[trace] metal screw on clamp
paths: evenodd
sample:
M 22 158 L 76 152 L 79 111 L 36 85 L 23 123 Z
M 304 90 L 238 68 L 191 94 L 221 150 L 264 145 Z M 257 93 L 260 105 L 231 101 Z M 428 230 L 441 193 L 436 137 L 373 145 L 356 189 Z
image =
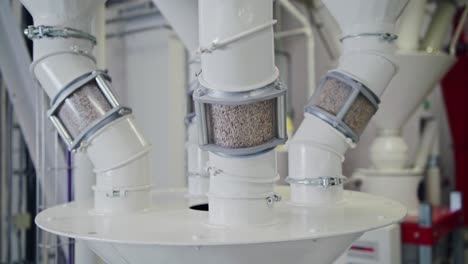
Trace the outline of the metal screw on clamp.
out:
M 274 194 L 274 195 L 269 196 L 266 198 L 267 204 L 270 208 L 272 206 L 274 202 L 278 202 L 281 201 L 282 197 L 278 195 Z

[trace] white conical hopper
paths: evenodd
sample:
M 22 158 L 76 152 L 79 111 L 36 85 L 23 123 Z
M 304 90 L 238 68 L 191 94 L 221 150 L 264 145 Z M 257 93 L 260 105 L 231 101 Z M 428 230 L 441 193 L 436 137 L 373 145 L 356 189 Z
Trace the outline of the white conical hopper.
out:
M 379 107 L 379 110 L 373 118 L 373 121 L 379 129 L 394 130 L 399 130 L 424 99 L 435 86 L 437 81 L 444 75 L 454 62 L 455 58 L 447 54 L 441 53 L 429 54 L 431 53 L 412 51 L 398 51 L 395 56 L 395 61 L 399 67 L 399 71 L 385 91 L 381 99 L 382 102 Z
M 430 54 L 425 52 L 411 51 L 398 51 L 395 55 L 394 60 L 399 66 L 399 71 L 385 91 L 382 97 L 382 102 L 377 113 L 372 120 L 380 130 L 379 135 L 374 141 L 370 149 L 371 159 L 376 169 L 358 169 L 354 175 L 368 176 L 364 182 L 361 190 L 394 199 L 404 204 L 409 210 L 409 214 L 416 214 L 419 202 L 416 195 L 418 186 L 422 176 L 422 171 L 414 169 L 407 169 L 407 145 L 400 133 L 401 128 L 435 85 L 455 61 L 453 57 L 443 53 Z
M 390 33 L 394 31 L 395 22 L 401 13 L 408 1 L 406 0 L 352 0 L 323 0 L 323 2 L 336 19 L 339 24 L 344 36 L 363 33 L 372 33 L 376 32 L 381 33 Z

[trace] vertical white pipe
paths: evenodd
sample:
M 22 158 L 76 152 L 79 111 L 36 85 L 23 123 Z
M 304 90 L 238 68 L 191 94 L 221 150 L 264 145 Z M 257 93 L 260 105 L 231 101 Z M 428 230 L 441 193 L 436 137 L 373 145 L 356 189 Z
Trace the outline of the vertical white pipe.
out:
M 201 62 L 202 72 L 199 78 L 200 83 L 210 89 L 227 92 L 239 92 L 257 89 L 269 84 L 276 80 L 279 74 L 274 62 L 273 27 L 273 5 L 272 0 L 223 0 L 199 0 L 199 15 Z M 210 183 L 208 196 L 210 209 L 209 216 L 210 224 L 233 226 L 246 226 L 271 224 L 274 204 L 268 202 L 268 197 L 273 197 L 273 187 L 276 180 L 274 151 L 268 152 L 246 157 L 228 157 L 210 153 L 209 161 Z M 225 43 L 220 47 L 216 47 L 220 43 Z
M 100 69 L 106 69 L 106 42 L 106 31 L 105 26 L 106 14 L 106 10 L 105 5 L 99 5 L 97 10 L 97 14 L 94 20 L 93 26 L 94 30 L 93 31 L 97 41 L 97 44 L 95 50 L 97 67 Z
M 397 44 L 400 50 L 419 50 L 420 41 L 419 43 L 421 30 L 425 14 L 425 11 L 427 0 L 410 0 L 404 12 L 399 20 L 399 26 Z
M 441 183 L 440 158 L 440 140 L 438 130 L 434 139 L 434 140 L 428 166 L 427 173 L 427 184 L 426 188 L 427 192 L 427 198 L 430 203 L 435 206 L 439 206 L 442 202 L 441 191 L 441 187 L 442 181 Z
M 307 68 L 308 84 L 307 97 L 311 97 L 314 92 L 316 83 L 315 72 L 315 44 L 314 40 L 312 27 L 308 19 L 305 15 L 301 13 L 299 9 L 294 6 L 289 0 L 279 0 L 278 4 L 279 3 L 292 15 L 301 23 L 303 27 L 303 31 L 306 39 L 307 55 Z
M 278 78 L 279 73 L 274 63 L 273 31 L 272 22 L 273 9 L 271 0 L 258 0 L 254 1 L 248 0 L 199 0 L 200 49 L 209 48 L 214 44 L 257 28 L 263 28 L 257 32 L 245 36 L 232 43 L 214 50 L 205 52 L 201 54 L 202 73 L 199 77 L 199 82 L 207 88 L 229 92 L 247 91 L 259 88 L 271 83 Z
M 208 152 L 201 149 L 198 144 L 198 128 L 194 119 L 190 125 L 189 123 L 188 130 L 188 140 L 186 143 L 187 152 L 188 174 L 188 186 L 189 194 L 193 196 L 205 196 L 209 189 L 209 177 L 207 169 L 208 156 Z
M 437 126 L 438 128 L 437 122 L 432 121 L 427 124 L 421 136 L 421 140 L 419 145 L 413 170 L 419 172 L 423 172 L 426 167 L 428 159 L 433 148 L 434 143 L 437 135 Z
M 211 224 L 227 226 L 247 226 L 266 225 L 274 222 L 273 211 L 273 204 L 268 203 L 267 198 L 274 195 L 273 189 L 274 185 L 278 178 L 275 172 L 275 155 L 274 151 L 269 151 L 268 153 L 241 158 L 221 156 L 216 154 L 210 153 L 209 160 L 211 176 L 208 197 L 210 210 L 209 211 L 209 220 Z
M 453 18 L 456 12 L 456 7 L 454 2 L 446 0 L 438 1 L 438 5 L 435 13 L 432 19 L 422 43 L 422 47 L 425 51 L 430 52 L 436 52 L 441 51 L 444 41 L 448 34 L 447 30 L 450 26 Z
M 169 36 L 168 45 L 168 51 L 169 63 L 168 61 L 169 101 L 170 110 L 168 113 L 168 120 L 170 120 L 167 128 L 169 132 L 167 140 L 169 141 L 171 146 L 170 150 L 167 154 L 169 157 L 169 171 L 172 173 L 168 180 L 169 186 L 178 188 L 187 186 L 186 170 L 185 161 L 185 151 L 186 129 L 184 121 L 187 112 L 186 105 L 187 73 L 187 62 L 185 49 L 178 37 L 173 34 Z

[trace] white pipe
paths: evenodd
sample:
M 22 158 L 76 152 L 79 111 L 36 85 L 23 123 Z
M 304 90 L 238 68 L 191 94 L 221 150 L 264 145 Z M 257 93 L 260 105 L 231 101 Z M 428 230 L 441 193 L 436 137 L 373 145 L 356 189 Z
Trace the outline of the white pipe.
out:
M 106 9 L 105 5 L 99 5 L 98 7 L 97 14 L 94 20 L 93 25 L 93 31 L 97 41 L 96 50 L 95 49 L 97 67 L 100 69 L 106 69 L 106 32 L 105 26 L 106 14 Z
M 425 128 L 421 136 L 421 140 L 417 152 L 414 166 L 412 170 L 415 172 L 422 172 L 426 169 L 426 165 L 428 161 L 431 152 L 437 135 L 437 131 L 438 127 L 437 122 L 432 121 L 427 123 Z
M 265 225 L 270 224 L 274 221 L 273 212 L 273 204 L 268 204 L 267 197 L 273 197 L 274 184 L 278 179 L 275 170 L 275 163 L 274 150 L 267 153 L 250 157 L 241 158 L 220 156 L 216 154 L 210 153 L 209 160 L 210 173 L 211 175 L 208 197 L 210 209 L 209 212 L 209 220 L 211 224 L 227 226 L 240 226 Z
M 93 167 L 91 162 L 85 152 L 78 151 L 73 154 L 73 173 L 74 177 L 73 181 L 74 199 L 76 201 L 81 201 L 85 200 L 92 199 L 93 195 L 93 192 L 91 187 L 95 184 L 96 180 L 95 176 L 93 172 Z M 87 263 L 91 264 L 95 263 L 95 259 L 96 257 L 92 250 L 88 248 L 84 241 L 80 240 L 75 240 L 75 263 Z
M 163 14 L 166 19 L 179 37 L 182 41 L 187 49 L 191 52 L 195 51 L 198 47 L 198 0 L 153 0 L 156 5 Z
M 188 131 L 188 140 L 186 144 L 187 152 L 188 174 L 188 183 L 189 195 L 194 196 L 205 196 L 209 189 L 209 177 L 207 168 L 208 156 L 208 152 L 201 149 L 198 144 L 198 129 L 196 125 L 196 121 L 192 119 L 192 123 L 189 124 Z
M 395 22 L 406 1 L 399 1 L 389 0 L 376 2 L 372 0 L 358 0 L 352 1 L 326 0 L 324 3 L 340 24 L 343 34 L 343 54 L 340 59 L 338 70 L 343 73 L 362 83 L 380 97 L 396 72 L 396 66 L 391 60 L 392 54 L 395 48 L 391 42 L 380 39 L 376 34 L 387 33 L 392 34 Z M 320 180 L 333 178 L 338 179 L 342 177 L 341 163 L 343 162 L 345 153 L 349 147 L 354 147 L 352 141 L 327 123 L 315 116 L 306 113 L 305 118 L 289 145 L 289 181 L 291 185 L 291 202 L 298 204 L 334 203 L 342 201 L 342 185 L 334 186 L 328 186 L 329 182 Z
M 269 84 L 278 78 L 278 71 L 274 64 L 273 27 L 273 5 L 272 0 L 259 0 L 255 1 L 247 0 L 200 0 L 199 5 L 201 62 L 202 72 L 199 78 L 200 83 L 210 89 L 227 92 L 239 92 L 257 89 Z M 278 178 L 275 171 L 275 160 L 274 151 L 246 157 L 228 157 L 210 153 L 209 158 L 210 183 L 208 196 L 209 206 L 209 224 L 228 226 L 253 226 L 270 224 L 273 219 L 273 203 L 268 201 L 275 201 L 273 189 L 274 183 Z
M 340 29 L 336 21 L 329 12 L 321 0 L 316 0 L 314 8 L 312 10 L 312 14 L 314 19 L 314 23 L 319 33 L 323 39 L 326 46 L 327 46 L 330 59 L 335 62 L 340 55 L 342 47 L 339 39 L 341 34 Z
M 209 49 L 207 52 L 202 52 L 201 57 L 202 74 L 198 78 L 202 85 L 208 88 L 228 92 L 250 91 L 268 85 L 277 79 L 279 74 L 274 62 L 273 31 L 273 21 L 272 16 L 273 10 L 271 0 L 259 0 L 255 1 L 243 0 L 203 0 L 199 1 L 200 45 L 201 50 Z M 231 44 L 214 50 L 209 50 L 215 43 L 232 41 L 233 37 L 238 37 Z
M 440 156 L 440 141 L 438 128 L 435 136 L 430 156 L 429 158 L 429 162 L 427 170 L 427 174 L 426 195 L 427 199 L 431 204 L 435 206 L 439 206 L 442 202 L 441 191 L 441 173 L 439 160 Z
M 400 50 L 419 50 L 421 28 L 424 20 L 427 0 L 410 0 L 404 12 L 399 21 L 399 28 L 398 35 L 397 44 Z
M 427 52 L 438 52 L 442 50 L 445 39 L 448 33 L 447 28 L 450 28 L 451 23 L 454 16 L 456 12 L 456 6 L 454 2 L 446 0 L 438 1 L 438 5 L 435 13 L 432 19 L 422 43 L 422 48 Z
M 95 187 L 95 210 L 101 213 L 113 213 L 142 210 L 150 206 L 150 192 L 149 188 L 151 184 L 150 169 L 150 163 L 148 155 L 150 145 L 145 139 L 136 125 L 132 115 L 128 115 L 111 123 L 94 133 L 88 141 L 88 145 L 83 147 L 87 152 L 97 175 L 97 183 Z M 50 98 L 54 98 L 60 90 L 72 81 L 84 74 L 98 69 L 92 57 L 92 44 L 89 40 L 73 38 L 43 38 L 34 40 L 34 61 L 32 65 L 32 71 Z M 23 0 L 22 2 L 32 15 L 36 25 L 68 27 L 86 32 L 92 32 L 92 23 L 105 1 L 85 0 L 81 1 L 67 0 Z
M 289 0 L 279 0 L 278 2 L 293 16 L 303 25 L 302 32 L 305 36 L 306 40 L 307 52 L 307 60 L 308 84 L 307 97 L 311 97 L 314 92 L 316 83 L 315 72 L 315 45 L 312 27 L 307 17 L 301 13 L 299 9 L 294 6 Z M 275 34 L 275 37 L 278 37 L 278 34 Z
M 288 144 L 289 156 L 289 178 L 296 180 L 315 179 L 323 177 L 332 177 L 337 178 L 342 177 L 342 163 L 344 160 L 344 154 L 349 147 L 354 147 L 354 144 L 342 134 L 332 127 L 315 116 L 306 113 L 303 121 L 294 136 Z M 338 202 L 342 200 L 342 186 L 330 188 L 321 188 L 317 186 L 291 183 L 291 201 L 299 204 L 332 203 Z

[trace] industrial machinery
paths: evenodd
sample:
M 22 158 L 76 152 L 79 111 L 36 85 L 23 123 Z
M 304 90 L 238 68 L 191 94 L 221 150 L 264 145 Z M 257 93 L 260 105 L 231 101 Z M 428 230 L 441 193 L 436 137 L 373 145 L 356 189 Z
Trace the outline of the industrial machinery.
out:
M 443 50 L 444 32 L 454 18 L 456 9 L 452 2 L 441 1 L 420 45 L 419 39 L 426 8 L 426 0 L 369 0 L 275 1 L 281 10 L 274 10 L 274 0 L 163 0 L 141 1 L 127 10 L 116 12 L 125 19 L 133 19 L 125 13 L 136 8 L 164 15 L 164 23 L 157 28 L 170 29 L 169 37 L 178 43 L 167 52 L 177 53 L 172 73 L 181 69 L 185 73 L 174 77 L 178 85 L 151 84 L 161 91 L 176 86 L 189 102 L 177 108 L 178 113 L 187 112 L 184 132 L 182 117 L 177 122 L 177 137 L 158 137 L 143 129 L 148 121 L 158 124 L 159 120 L 138 119 L 140 100 L 133 99 L 134 110 L 117 94 L 122 86 L 131 95 L 137 87 L 106 67 L 106 40 L 120 33 L 106 34 L 106 28 L 118 28 L 106 13 L 110 0 L 19 0 L 32 17 L 32 23 L 21 32 L 32 44 L 32 62 L 28 72 L 8 83 L 41 88 L 40 105 L 50 121 L 55 154 L 48 152 L 45 138 L 50 131 L 42 120 L 36 121 L 36 155 L 42 161 L 36 164 L 42 175 L 53 173 L 44 163 L 66 163 L 67 182 L 54 185 L 38 176 L 37 189 L 44 201 L 67 192 L 67 203 L 39 208 L 34 220 L 42 235 L 51 236 L 58 253 L 77 263 L 94 263 L 94 254 L 106 263 L 266 263 L 277 264 L 290 263 L 401 263 L 403 253 L 401 241 L 418 245 L 420 263 L 430 262 L 436 240 L 455 230 L 462 221 L 459 193 L 453 193 L 451 207 L 432 207 L 417 200 L 418 185 L 426 173 L 427 199 L 434 205 L 441 205 L 439 168 L 427 169 L 429 157 L 438 153 L 438 122 L 426 119 L 415 164 L 409 165 L 408 146 L 401 135 L 402 127 L 429 92 L 455 62 L 454 46 L 468 12 L 464 12 L 448 53 Z M 308 96 L 295 133 L 286 130 L 291 89 L 282 79 L 274 55 L 280 53 L 288 59 L 292 57 L 277 40 L 301 35 L 306 52 L 302 55 L 306 73 L 302 92 Z M 378 135 L 369 148 L 372 167 L 356 169 L 350 178 L 344 176 L 343 163 L 347 152 L 358 145 L 365 129 L 371 122 L 378 127 Z M 342 48 L 326 47 L 335 66 L 318 75 L 314 65 L 322 54 L 316 52 L 316 33 L 322 34 L 330 26 L 341 33 L 333 40 L 335 32 L 324 33 Z M 185 170 L 186 188 L 161 185 L 154 179 L 169 178 L 176 173 L 179 183 Z M 282 186 L 276 163 L 276 150 L 279 145 L 286 167 Z M 296 30 L 277 27 L 278 20 L 284 16 L 292 16 Z M 152 151 L 165 143 L 168 147 L 168 159 L 155 158 Z M 347 181 L 361 181 L 361 192 L 344 189 Z M 5 24 L 5 10 L 0 10 L 0 29 L 17 38 Z M 168 170 L 158 170 L 157 165 L 177 156 Z M 1 72 L 12 76 L 11 66 L 0 61 Z M 27 123 L 24 109 L 18 112 L 22 130 Z M 36 241 L 49 259 L 47 246 L 40 238 Z M 11 61 L 15 58 L 0 48 L 0 55 Z M 122 27 L 131 34 L 147 31 Z M 3 250 L 0 225 L 0 263 Z M 144 47 L 134 46 L 132 52 L 140 52 Z M 34 141 L 26 134 L 26 145 Z M 159 107 L 163 115 L 171 110 Z M 17 61 L 26 62 L 27 57 L 18 57 Z M 39 256 L 36 261 L 50 263 Z M 174 115 L 167 114 L 169 124 Z
M 405 209 L 399 203 L 366 194 L 343 191 L 341 164 L 344 152 L 355 144 L 366 125 L 377 110 L 380 96 L 396 72 L 396 66 L 390 59 L 393 49 L 393 26 L 407 1 L 386 1 L 382 5 L 369 1 L 349 1 L 349 9 L 344 13 L 339 1 L 329 0 L 326 4 L 342 26 L 345 51 L 338 68 L 327 74 L 306 108 L 306 119 L 290 143 L 290 162 L 296 163 L 290 169 L 291 200 L 282 202 L 274 187 L 276 176 L 272 148 L 286 140 L 285 121 L 285 87 L 279 81 L 273 57 L 272 1 L 226 1 L 202 0 L 199 4 L 199 52 L 201 59 L 200 87 L 194 92 L 201 148 L 209 152 L 210 185 L 208 195 L 208 212 L 203 211 L 204 206 L 191 203 L 181 191 L 151 191 L 147 154 L 150 146 L 136 127 L 129 108 L 121 106 L 110 88 L 110 78 L 94 64 L 91 49 L 96 40 L 90 33 L 91 23 L 103 1 L 82 1 L 77 4 L 72 1 L 28 1 L 22 2 L 34 17 L 34 24 L 25 31 L 34 42 L 34 60 L 31 71 L 51 98 L 50 118 L 70 150 L 85 151 L 93 164 L 97 180 L 94 188 L 94 200 L 80 201 L 44 210 L 35 219 L 39 227 L 56 234 L 82 240 L 105 261 L 111 263 L 142 263 L 151 261 L 209 263 L 268 262 L 283 263 L 292 256 L 301 256 L 296 263 L 308 263 L 312 258 L 318 263 L 329 263 L 365 231 L 394 223 L 405 215 Z

